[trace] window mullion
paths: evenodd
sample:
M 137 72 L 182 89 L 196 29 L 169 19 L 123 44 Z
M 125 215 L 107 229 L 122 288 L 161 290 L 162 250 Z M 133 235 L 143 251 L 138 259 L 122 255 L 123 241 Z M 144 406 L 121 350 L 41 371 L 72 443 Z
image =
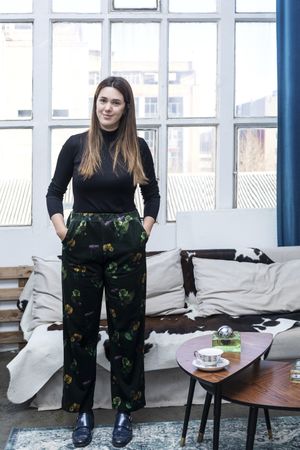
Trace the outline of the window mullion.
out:
M 234 74 L 235 61 L 234 59 L 235 37 L 235 24 L 234 20 L 235 0 L 228 0 L 220 3 L 221 13 L 221 20 L 219 24 L 218 35 L 218 87 L 219 85 L 218 98 L 219 126 L 218 133 L 216 167 L 216 209 L 232 208 L 234 196 L 233 185 L 234 153 Z
M 102 23 L 102 50 L 101 73 L 102 73 L 101 80 L 111 75 L 111 23 L 108 15 L 109 11 L 108 6 L 108 1 L 102 1 L 102 10 L 104 14 L 104 19 Z
M 163 18 L 160 26 L 159 73 L 160 86 L 159 87 L 159 97 L 161 117 L 160 116 L 161 125 L 159 132 L 158 161 L 158 174 L 161 198 L 161 206 L 159 216 L 160 223 L 166 223 L 167 219 L 167 188 L 168 166 L 168 131 L 167 127 L 168 105 L 168 58 L 169 42 L 167 12 L 167 2 L 161 5 L 163 14 Z
M 48 126 L 51 110 L 51 31 L 49 17 L 49 12 L 51 9 L 51 0 L 43 1 L 35 0 L 33 5 L 35 16 L 34 22 L 33 37 L 34 46 L 33 47 L 33 130 L 32 189 L 33 193 L 32 204 L 32 221 L 34 230 L 43 229 L 47 226 L 49 222 L 47 214 L 45 214 L 45 194 L 49 181 L 51 161 L 50 152 L 50 134 Z

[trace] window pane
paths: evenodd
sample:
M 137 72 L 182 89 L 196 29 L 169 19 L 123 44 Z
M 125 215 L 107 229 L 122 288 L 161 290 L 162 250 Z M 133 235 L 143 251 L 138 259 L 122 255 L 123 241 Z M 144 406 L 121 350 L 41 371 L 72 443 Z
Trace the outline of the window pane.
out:
M 157 130 L 153 129 L 138 129 L 138 136 L 143 138 L 147 143 L 151 152 L 153 159 L 155 168 L 156 176 L 158 173 L 158 166 L 157 145 Z
M 212 12 L 216 12 L 216 0 L 203 0 L 199 1 L 191 0 L 169 0 L 169 11 L 172 12 L 196 12 L 203 13 Z
M 216 138 L 216 131 L 214 127 L 170 127 L 168 131 L 168 170 L 167 217 L 169 221 L 175 221 L 177 211 L 189 211 L 210 210 L 215 208 L 215 160 Z
M 0 53 L 1 57 L 0 84 L 0 119 L 4 120 L 29 119 L 32 117 L 32 25 L 28 23 L 2 23 L 0 33 Z
M 32 0 L 0 0 L 0 13 L 28 13 L 32 12 Z
M 238 163 L 237 186 L 237 208 L 274 208 L 276 204 L 276 159 L 277 137 L 277 130 L 274 128 L 240 128 L 238 131 Z
M 210 23 L 170 23 L 169 70 L 169 117 L 211 117 L 216 115 L 216 70 L 217 48 L 217 29 L 216 24 Z
M 150 149 L 154 162 L 156 176 L 158 176 L 158 168 L 157 145 L 157 130 L 153 129 L 139 129 L 138 132 L 138 136 L 142 137 L 147 143 Z M 135 204 L 141 217 L 143 216 L 143 212 L 144 206 L 142 197 L 139 187 L 135 192 Z
M 158 8 L 158 0 L 113 0 L 113 8 L 116 9 L 148 9 L 157 10 Z
M 94 92 L 101 76 L 101 24 L 97 23 L 55 23 L 53 26 L 53 62 L 52 105 L 52 114 L 54 118 L 89 118 L 93 100 Z
M 83 0 L 85 1 L 79 0 L 52 0 L 52 10 L 55 12 L 84 12 L 88 13 L 101 12 L 101 0 Z
M 276 0 L 236 0 L 236 11 L 239 12 L 275 12 L 276 10 Z
M 31 184 L 32 172 L 32 135 L 31 130 L 25 129 L 1 129 L 0 134 L 0 226 L 4 226 L 31 225 L 31 219 L 32 183 Z
M 136 114 L 137 118 L 146 117 L 156 117 L 159 115 L 158 106 L 158 82 L 159 38 L 159 25 L 155 23 L 114 23 L 112 26 L 112 73 L 118 76 L 122 76 L 128 80 L 132 87 L 135 98 Z
M 58 156 L 63 145 L 70 136 L 76 134 L 86 131 L 86 128 L 68 128 L 66 129 L 60 128 L 58 129 L 53 129 L 51 135 L 51 177 L 53 176 L 55 169 L 57 161 Z M 69 214 L 72 210 L 73 202 L 72 181 L 70 183 L 65 194 L 63 203 L 65 219 Z
M 236 111 L 236 116 L 275 116 L 277 113 L 277 79 L 276 56 L 276 27 L 275 23 L 237 23 L 236 28 Z

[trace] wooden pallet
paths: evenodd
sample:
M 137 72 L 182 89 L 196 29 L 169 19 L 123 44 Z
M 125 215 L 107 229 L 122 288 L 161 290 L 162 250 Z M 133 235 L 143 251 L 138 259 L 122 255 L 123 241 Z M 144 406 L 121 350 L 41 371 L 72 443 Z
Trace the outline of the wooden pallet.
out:
M 0 303 L 1 307 L 0 312 L 0 324 L 11 324 L 15 323 L 18 324 L 18 329 L 14 331 L 1 331 L 0 327 L 0 345 L 7 344 L 17 344 L 20 348 L 26 344 L 23 338 L 23 334 L 19 326 L 22 315 L 22 311 L 17 308 L 17 302 L 24 287 L 33 269 L 33 266 L 19 266 L 15 267 L 0 267 Z M 18 287 L 10 288 L 4 287 L 2 281 L 9 281 L 15 280 Z M 14 302 L 15 306 L 5 308 L 5 303 L 9 302 Z

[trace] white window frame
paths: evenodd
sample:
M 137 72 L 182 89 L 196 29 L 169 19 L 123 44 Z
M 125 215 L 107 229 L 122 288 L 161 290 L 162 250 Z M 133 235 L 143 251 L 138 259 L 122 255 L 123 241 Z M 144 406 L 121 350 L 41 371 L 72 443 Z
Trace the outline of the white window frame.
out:
M 158 177 L 160 185 L 161 207 L 158 219 L 161 233 L 155 242 L 155 247 L 174 246 L 176 230 L 176 224 L 167 223 L 167 139 L 169 126 L 213 126 L 217 127 L 216 170 L 216 209 L 230 209 L 234 207 L 235 199 L 234 185 L 236 172 L 235 139 L 237 126 L 276 127 L 276 118 L 234 118 L 234 75 L 235 21 L 275 21 L 275 14 L 270 13 L 266 14 L 235 14 L 235 0 L 217 1 L 217 13 L 168 13 L 168 1 L 161 0 L 159 11 L 138 11 L 122 10 L 112 11 L 111 0 L 100 0 L 102 6 L 101 13 L 52 13 L 51 8 L 51 0 L 33 0 L 33 12 L 26 14 L 0 14 L 0 22 L 33 22 L 33 120 L 24 120 L 0 121 L 0 128 L 31 128 L 33 133 L 32 171 L 33 175 L 32 192 L 32 225 L 21 227 L 0 227 L 0 244 L 6 241 L 8 246 L 14 244 L 16 237 L 23 243 L 29 238 L 27 253 L 31 255 L 38 252 L 40 239 L 51 230 L 45 204 L 45 197 L 51 174 L 51 129 L 58 127 L 89 127 L 89 119 L 52 119 L 51 102 L 51 61 L 52 23 L 68 21 L 102 22 L 102 43 L 110 42 L 110 33 L 111 23 L 120 21 L 137 22 L 156 22 L 160 24 L 159 82 L 159 93 L 158 108 L 161 112 L 160 117 L 139 119 L 137 128 L 156 129 L 159 144 L 158 151 Z M 218 22 L 217 87 L 217 114 L 215 118 L 168 118 L 168 22 L 198 22 Z M 110 45 L 102 47 L 102 79 L 110 75 Z M 165 244 L 165 237 L 170 235 L 174 236 Z

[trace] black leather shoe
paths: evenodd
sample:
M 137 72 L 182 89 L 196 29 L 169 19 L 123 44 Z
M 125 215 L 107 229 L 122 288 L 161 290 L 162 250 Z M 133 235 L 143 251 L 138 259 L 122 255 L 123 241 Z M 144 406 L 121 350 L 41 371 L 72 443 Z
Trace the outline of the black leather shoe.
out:
M 118 447 L 123 447 L 127 445 L 132 439 L 132 419 L 130 415 L 130 414 L 122 412 L 118 412 L 116 416 L 113 433 L 112 436 L 112 442 L 113 446 Z
M 93 411 L 79 413 L 76 424 L 74 430 L 72 434 L 72 439 L 74 447 L 85 447 L 91 442 L 92 438 L 92 431 L 94 427 L 94 418 Z

